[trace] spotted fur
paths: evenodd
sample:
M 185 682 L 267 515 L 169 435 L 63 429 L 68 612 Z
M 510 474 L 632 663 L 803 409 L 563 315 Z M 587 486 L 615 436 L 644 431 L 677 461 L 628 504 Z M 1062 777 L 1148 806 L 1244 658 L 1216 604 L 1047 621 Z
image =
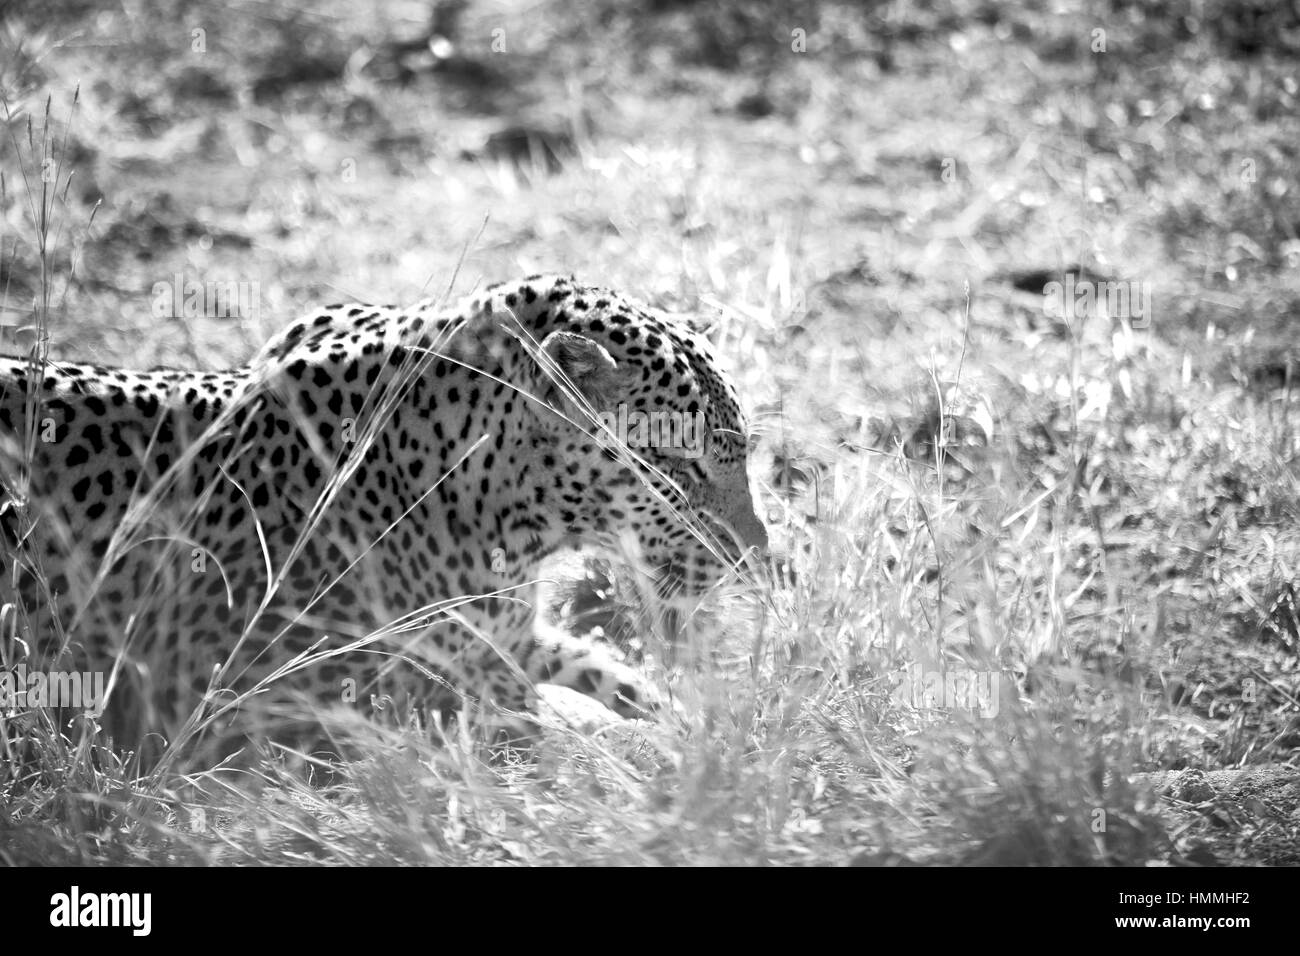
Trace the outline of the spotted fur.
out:
M 305 691 L 328 701 L 398 699 L 404 707 L 458 706 L 466 697 L 511 712 L 532 708 L 534 682 L 565 683 L 625 712 L 647 701 L 638 676 L 598 646 L 535 634 L 530 591 L 539 560 L 570 544 L 612 546 L 630 533 L 665 597 L 701 593 L 767 541 L 752 505 L 746 472 L 747 432 L 734 389 L 700 335 L 617 294 L 563 278 L 538 276 L 494 287 L 449 309 L 429 300 L 408 308 L 332 305 L 286 328 L 245 365 L 224 372 L 137 371 L 53 361 L 42 371 L 24 359 L 0 359 L 0 455 L 7 501 L 0 514 L 5 563 L 0 599 L 28 608 L 22 633 L 74 660 L 82 652 L 129 688 L 131 729 L 173 733 L 206 692 L 217 699 L 261 686 Z M 601 441 L 592 414 L 620 406 L 703 416 L 705 446 L 698 458 L 669 447 L 628 448 Z M 36 576 L 43 575 L 58 601 L 38 615 Z M 295 654 L 320 658 L 295 670 Z

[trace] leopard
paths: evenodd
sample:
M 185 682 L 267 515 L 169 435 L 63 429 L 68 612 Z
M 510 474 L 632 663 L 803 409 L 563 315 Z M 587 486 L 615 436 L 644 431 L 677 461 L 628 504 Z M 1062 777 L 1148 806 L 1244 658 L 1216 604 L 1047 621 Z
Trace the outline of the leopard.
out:
M 7 630 L 36 659 L 106 671 L 108 700 L 97 715 L 119 738 L 177 740 L 202 715 L 201 727 L 287 712 L 290 700 L 357 703 L 404 718 L 474 711 L 481 723 L 526 740 L 537 731 L 538 684 L 558 685 L 594 698 L 622 716 L 645 716 L 662 702 L 640 671 L 598 642 L 538 626 L 535 595 L 541 563 L 566 548 L 628 556 L 668 607 L 691 607 L 728 580 L 756 580 L 768 553 L 768 529 L 756 514 L 749 469 L 753 441 L 735 384 L 697 320 L 658 312 L 634 298 L 563 275 L 536 275 L 483 288 L 449 305 L 443 295 L 407 307 L 341 303 L 314 310 L 275 335 L 247 362 L 224 371 L 138 370 L 28 356 L 0 358 L 0 561 Z

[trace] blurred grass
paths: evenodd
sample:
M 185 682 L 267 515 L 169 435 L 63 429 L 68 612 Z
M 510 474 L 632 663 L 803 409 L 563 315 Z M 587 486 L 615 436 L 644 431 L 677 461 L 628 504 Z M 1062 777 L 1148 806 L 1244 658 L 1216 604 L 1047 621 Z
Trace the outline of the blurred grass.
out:
M 480 765 L 468 744 L 435 749 L 366 724 L 342 726 L 375 756 L 315 779 L 271 758 L 257 776 L 192 767 L 181 778 L 146 779 L 111 754 L 48 745 L 37 771 L 0 770 L 0 849 L 9 859 L 514 863 L 1121 863 L 1300 859 L 1296 824 L 1257 821 L 1223 834 L 1207 812 L 1178 823 L 1133 773 L 1296 761 L 1298 499 L 1290 319 L 1300 305 L 1297 10 L 1265 2 L 945 3 L 495 3 L 444 4 L 436 22 L 427 3 L 126 2 L 111 9 L 68 2 L 9 12 L 0 35 L 0 82 L 14 118 L 0 150 L 4 351 L 25 349 L 45 283 L 19 171 L 28 120 L 41 138 L 47 96 L 56 120 L 81 88 L 62 163 L 75 170 L 44 262 L 55 292 L 45 313 L 55 357 L 216 367 L 246 359 L 271 331 L 320 300 L 410 301 L 441 287 L 468 245 L 457 291 L 523 272 L 558 270 L 711 319 L 764 439 L 756 463 L 765 512 L 799 572 L 798 582 L 708 613 L 694 627 L 702 651 L 661 677 L 681 706 L 660 724 L 583 734 L 556 728 L 538 770 Z M 1043 285 L 1068 273 L 1148 284 L 1155 309 L 1149 330 L 1118 320 L 1063 321 L 1044 311 Z M 175 276 L 256 283 L 254 314 L 157 321 L 150 290 Z M 996 677 L 998 715 L 976 719 L 910 692 L 932 672 Z M 610 582 L 606 631 L 648 613 Z M 664 650 L 644 639 L 650 667 Z

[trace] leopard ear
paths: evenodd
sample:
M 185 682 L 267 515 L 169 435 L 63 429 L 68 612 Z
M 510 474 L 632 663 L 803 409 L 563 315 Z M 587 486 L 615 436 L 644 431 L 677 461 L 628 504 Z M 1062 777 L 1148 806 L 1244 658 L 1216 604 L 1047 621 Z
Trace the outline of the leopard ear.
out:
M 568 385 L 586 399 L 596 411 L 617 400 L 620 376 L 617 364 L 607 350 L 594 340 L 579 334 L 563 331 L 556 331 L 547 336 L 540 345 L 544 358 L 545 373 L 552 381 L 555 392 L 565 397 L 565 406 L 571 404 L 563 386 Z

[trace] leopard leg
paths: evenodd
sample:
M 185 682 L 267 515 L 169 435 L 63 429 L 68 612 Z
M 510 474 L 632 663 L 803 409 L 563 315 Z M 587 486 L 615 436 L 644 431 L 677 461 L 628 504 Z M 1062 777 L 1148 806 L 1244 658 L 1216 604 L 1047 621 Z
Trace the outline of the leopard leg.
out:
M 641 674 L 618 659 L 612 649 L 586 639 L 573 637 L 554 626 L 537 621 L 530 644 L 524 659 L 525 670 L 532 683 L 548 683 L 570 688 L 593 698 L 623 717 L 645 717 L 660 706 L 660 696 Z
M 500 615 L 495 619 L 482 620 L 477 614 L 458 613 L 453 621 L 437 625 L 437 669 L 441 675 L 425 700 L 425 710 L 439 712 L 444 726 L 453 713 L 464 713 L 494 747 L 527 750 L 540 738 L 540 728 L 535 719 L 538 701 L 534 687 L 519 663 L 519 652 L 522 644 L 516 615 Z M 433 661 L 427 658 L 425 664 L 427 669 Z

